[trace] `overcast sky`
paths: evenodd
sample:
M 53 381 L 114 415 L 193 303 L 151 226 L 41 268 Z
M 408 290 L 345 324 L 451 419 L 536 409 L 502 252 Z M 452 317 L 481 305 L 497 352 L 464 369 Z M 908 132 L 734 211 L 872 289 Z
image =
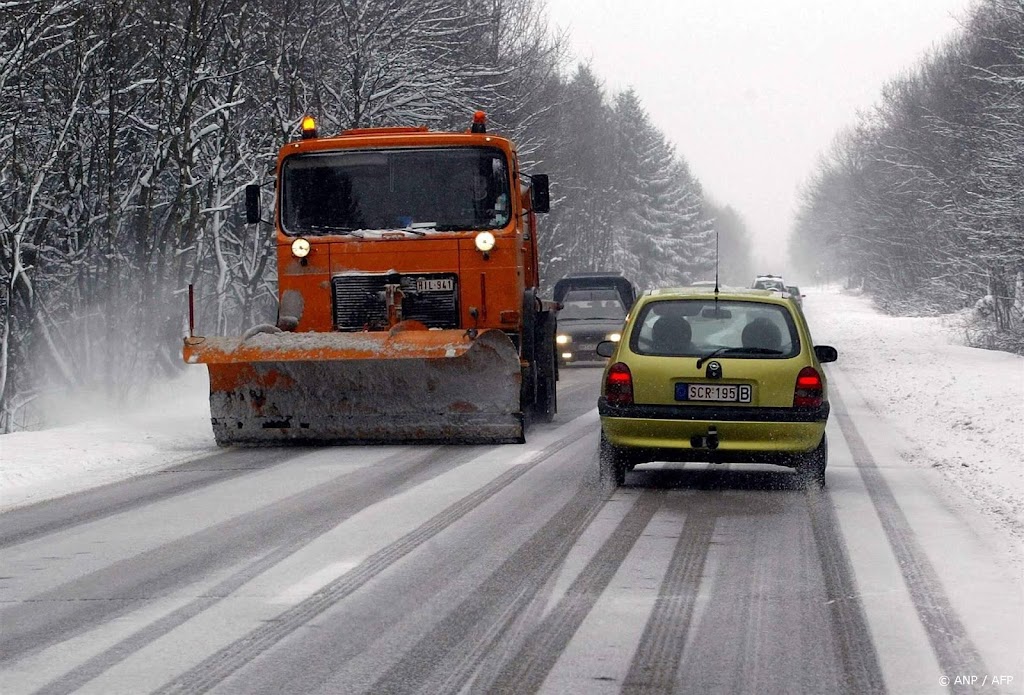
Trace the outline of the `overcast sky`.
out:
M 655 125 L 671 140 L 711 196 L 738 209 L 752 232 L 759 272 L 784 272 L 785 246 L 800 186 L 840 129 L 855 122 L 856 114 L 877 102 L 883 83 L 916 64 L 933 47 L 956 32 L 973 0 L 631 0 L 547 0 L 551 28 L 567 30 L 576 60 L 590 62 L 610 93 L 631 86 L 638 92 Z

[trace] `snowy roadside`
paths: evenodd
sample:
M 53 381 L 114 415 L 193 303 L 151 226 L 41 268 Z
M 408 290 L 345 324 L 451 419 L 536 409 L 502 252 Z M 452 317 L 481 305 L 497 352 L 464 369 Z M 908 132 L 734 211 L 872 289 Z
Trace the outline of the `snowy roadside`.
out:
M 872 411 L 890 424 L 902 437 L 899 455 L 912 466 L 937 468 L 952 487 L 947 498 L 963 505 L 965 499 L 1002 533 L 1006 533 L 1016 556 L 1024 551 L 1024 357 L 965 346 L 959 315 L 936 317 L 889 317 L 873 309 L 869 299 L 833 288 L 807 288 L 806 311 L 815 342 L 838 347 L 841 368 L 856 384 Z
M 205 366 L 187 369 L 181 378 L 154 388 L 146 402 L 128 412 L 111 412 L 94 406 L 92 415 L 74 424 L 36 432 L 20 432 L 0 436 L 0 512 L 41 501 L 58 497 L 177 464 L 217 450 L 210 427 L 209 384 Z
M 873 309 L 867 299 L 832 289 L 807 288 L 806 310 L 816 342 L 837 346 L 843 371 L 854 380 L 874 411 L 893 425 L 905 437 L 901 455 L 911 465 L 937 468 L 987 517 L 1020 547 L 1024 534 L 1024 358 L 1010 354 L 964 347 L 954 318 L 900 318 L 885 316 Z M 0 435 L 0 512 L 170 466 L 217 450 L 209 424 L 208 385 L 205 368 L 195 366 L 180 379 L 155 391 L 148 404 L 130 412 L 98 415 L 74 425 L 37 432 Z

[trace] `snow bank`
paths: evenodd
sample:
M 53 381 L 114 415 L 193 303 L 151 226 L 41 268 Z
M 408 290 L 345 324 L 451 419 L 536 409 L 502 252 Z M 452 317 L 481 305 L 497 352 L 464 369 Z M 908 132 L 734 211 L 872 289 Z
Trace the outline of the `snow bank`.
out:
M 900 455 L 912 465 L 936 468 L 999 527 L 1011 534 L 1018 548 L 1024 541 L 1024 356 L 964 346 L 960 316 L 911 318 L 886 316 L 875 310 L 867 298 L 845 293 L 837 288 L 808 288 L 805 305 L 815 342 L 838 347 L 842 371 L 853 379 L 874 412 L 881 416 L 904 437 Z
M 68 494 L 176 464 L 216 450 L 210 423 L 208 375 L 205 367 L 192 367 L 178 380 L 156 386 L 143 404 L 128 411 L 118 411 L 97 405 L 90 417 L 75 424 L 36 432 L 21 432 L 0 436 L 0 511 Z

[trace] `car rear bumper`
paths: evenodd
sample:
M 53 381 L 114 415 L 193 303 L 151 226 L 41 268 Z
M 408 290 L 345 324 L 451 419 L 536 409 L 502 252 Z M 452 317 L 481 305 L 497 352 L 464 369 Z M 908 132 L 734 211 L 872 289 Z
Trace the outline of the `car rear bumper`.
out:
M 821 441 L 829 412 L 828 403 L 815 409 L 702 406 L 609 406 L 602 396 L 599 406 L 603 430 L 611 445 L 630 450 L 640 459 L 655 460 L 772 463 L 792 465 L 789 456 L 814 450 Z M 715 447 L 705 446 L 710 431 L 715 433 Z
M 648 405 L 644 404 L 614 405 L 608 403 L 606 396 L 600 396 L 598 403 L 599 414 L 604 417 L 652 420 L 719 421 L 754 422 L 777 422 L 781 423 L 794 422 L 826 422 L 830 412 L 830 404 L 826 401 L 816 408 L 770 407 L 721 405 Z

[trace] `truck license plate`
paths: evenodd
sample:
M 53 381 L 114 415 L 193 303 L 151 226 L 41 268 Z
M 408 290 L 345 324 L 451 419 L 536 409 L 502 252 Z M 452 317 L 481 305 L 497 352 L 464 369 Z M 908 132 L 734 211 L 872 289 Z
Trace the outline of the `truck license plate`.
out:
M 449 292 L 454 290 L 454 279 L 450 278 L 425 278 L 419 277 L 417 280 L 417 291 L 422 292 Z
M 750 403 L 752 398 L 752 389 L 750 385 L 693 384 L 677 383 L 675 387 L 675 397 L 677 401 L 705 401 Z

